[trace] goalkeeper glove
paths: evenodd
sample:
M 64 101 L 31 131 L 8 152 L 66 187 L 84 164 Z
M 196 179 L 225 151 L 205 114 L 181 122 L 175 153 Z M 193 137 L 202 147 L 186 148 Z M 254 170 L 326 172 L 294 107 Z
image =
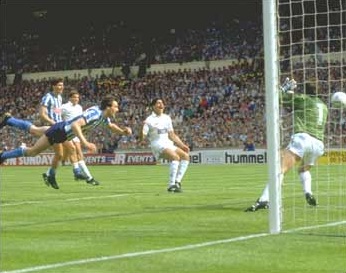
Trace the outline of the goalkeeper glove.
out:
M 295 80 L 293 79 L 286 78 L 284 82 L 280 87 L 280 90 L 281 88 L 282 92 L 287 93 L 294 93 L 294 90 L 297 86 L 297 84 Z

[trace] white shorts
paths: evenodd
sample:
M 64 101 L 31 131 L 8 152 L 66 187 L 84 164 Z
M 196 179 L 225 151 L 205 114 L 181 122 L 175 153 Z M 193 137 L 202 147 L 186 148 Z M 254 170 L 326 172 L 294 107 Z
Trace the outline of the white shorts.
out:
M 162 154 L 163 150 L 167 149 L 171 149 L 171 150 L 175 151 L 177 148 L 172 141 L 166 142 L 159 142 L 151 143 L 151 148 L 152 152 L 157 160 L 158 159 L 162 156 Z
M 75 142 L 79 142 L 80 144 L 80 140 L 77 136 L 73 138 L 72 141 Z
M 306 133 L 298 133 L 291 136 L 291 140 L 286 149 L 292 152 L 298 156 L 302 159 L 302 164 L 305 165 L 314 165 L 317 159 L 324 154 L 324 146 L 323 142 L 312 136 Z

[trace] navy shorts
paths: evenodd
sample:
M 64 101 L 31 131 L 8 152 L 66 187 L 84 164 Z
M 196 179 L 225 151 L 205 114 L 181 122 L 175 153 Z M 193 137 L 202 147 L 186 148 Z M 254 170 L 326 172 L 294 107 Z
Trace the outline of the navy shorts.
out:
M 65 122 L 58 122 L 51 126 L 45 133 L 51 145 L 65 142 L 67 140 L 67 136 L 65 130 Z

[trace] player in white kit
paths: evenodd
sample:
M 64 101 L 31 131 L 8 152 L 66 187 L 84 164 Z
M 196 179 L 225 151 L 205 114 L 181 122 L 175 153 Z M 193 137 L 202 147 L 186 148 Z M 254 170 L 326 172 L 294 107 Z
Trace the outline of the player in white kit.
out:
M 153 153 L 156 159 L 162 158 L 170 160 L 168 191 L 171 192 L 182 192 L 181 182 L 188 167 L 189 161 L 189 148 L 179 137 L 174 131 L 171 119 L 169 115 L 163 113 L 165 108 L 163 100 L 159 98 L 152 99 L 151 106 L 153 111 L 151 115 L 147 117 L 144 123 L 142 131 L 141 139 L 148 138 Z
M 69 101 L 66 103 L 62 105 L 62 116 L 63 120 L 69 120 L 81 115 L 82 115 L 83 111 L 83 107 L 79 104 L 80 96 L 77 90 L 72 90 L 69 94 Z M 76 164 L 83 172 L 86 176 L 87 177 L 86 182 L 92 185 L 99 185 L 99 182 L 94 179 L 86 165 L 81 145 L 80 140 L 78 137 L 74 137 L 70 142 L 72 142 L 76 150 L 76 154 L 78 159 L 78 162 L 73 164 Z

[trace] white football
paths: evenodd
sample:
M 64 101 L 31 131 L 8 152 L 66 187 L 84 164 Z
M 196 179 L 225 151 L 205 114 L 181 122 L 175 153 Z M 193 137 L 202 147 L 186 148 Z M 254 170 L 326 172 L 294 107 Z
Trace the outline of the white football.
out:
M 342 92 L 337 92 L 333 94 L 331 98 L 331 102 L 333 107 L 346 107 L 346 93 Z

